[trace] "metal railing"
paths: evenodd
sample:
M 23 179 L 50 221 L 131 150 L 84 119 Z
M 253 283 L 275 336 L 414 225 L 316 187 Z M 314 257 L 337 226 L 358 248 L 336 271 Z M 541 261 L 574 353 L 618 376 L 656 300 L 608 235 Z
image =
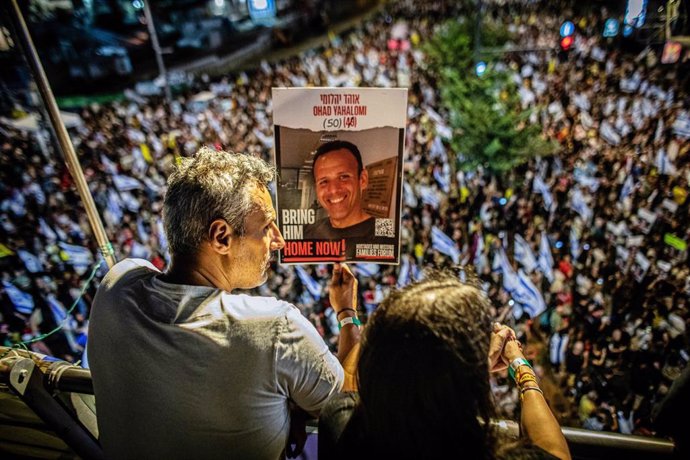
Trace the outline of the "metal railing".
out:
M 53 430 L 72 449 L 82 458 L 102 459 L 102 452 L 94 434 L 95 420 L 90 422 L 92 426 L 71 407 L 67 407 L 58 397 L 67 393 L 93 395 L 93 387 L 90 371 L 62 361 L 56 361 L 30 352 L 0 347 L 0 393 L 4 384 L 17 397 L 33 410 L 49 429 Z M 562 431 L 567 441 L 574 459 L 641 460 L 671 459 L 674 455 L 674 443 L 668 440 L 657 438 L 587 430 L 578 428 L 562 427 Z M 518 422 L 507 420 L 498 420 L 494 422 L 499 431 L 509 437 L 518 438 L 521 431 Z M 313 423 L 310 433 L 319 434 Z

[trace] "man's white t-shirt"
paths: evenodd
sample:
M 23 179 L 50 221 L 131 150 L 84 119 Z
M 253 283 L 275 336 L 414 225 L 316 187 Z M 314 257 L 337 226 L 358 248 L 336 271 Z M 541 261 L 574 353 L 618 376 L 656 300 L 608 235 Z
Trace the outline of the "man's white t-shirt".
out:
M 318 413 L 331 395 L 341 390 L 344 377 L 343 369 L 310 322 L 292 305 L 274 298 L 235 295 L 210 287 L 168 284 L 158 279 L 159 272 L 146 260 L 129 259 L 116 264 L 103 280 L 94 301 L 91 315 L 88 349 L 95 394 L 101 443 L 108 458 L 171 458 L 276 459 L 282 456 L 289 430 L 289 401 L 314 414 Z

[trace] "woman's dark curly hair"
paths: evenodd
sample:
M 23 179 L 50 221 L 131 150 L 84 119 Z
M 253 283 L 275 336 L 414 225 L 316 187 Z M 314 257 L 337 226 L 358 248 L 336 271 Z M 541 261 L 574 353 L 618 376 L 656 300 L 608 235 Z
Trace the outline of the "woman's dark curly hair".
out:
M 456 274 L 449 271 L 427 272 L 425 279 L 389 295 L 371 316 L 363 333 L 358 369 L 361 404 L 359 408 L 367 434 L 373 438 L 381 452 L 385 452 L 392 458 L 439 458 L 458 457 L 476 459 L 495 459 L 495 437 L 488 421 L 495 413 L 490 387 L 487 357 L 491 331 L 490 302 L 484 293 L 472 282 L 462 282 Z

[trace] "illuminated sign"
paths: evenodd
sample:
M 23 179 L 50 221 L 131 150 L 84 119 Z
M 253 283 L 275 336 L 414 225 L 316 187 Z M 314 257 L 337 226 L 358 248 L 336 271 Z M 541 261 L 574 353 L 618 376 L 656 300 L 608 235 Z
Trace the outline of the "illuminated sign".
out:
M 603 34 L 604 37 L 615 37 L 619 32 L 619 20 L 612 18 L 608 18 L 605 23 Z
M 248 0 L 247 5 L 248 3 L 249 14 L 252 21 L 258 24 L 271 25 L 275 22 L 276 14 L 276 9 L 275 0 Z
M 631 26 L 636 28 L 640 28 L 645 22 L 646 18 L 647 4 L 647 0 L 628 0 L 625 16 L 624 23 Z
M 561 37 L 565 37 L 569 36 L 573 34 L 575 30 L 575 28 L 574 24 L 570 21 L 566 21 L 561 25 L 560 32 Z

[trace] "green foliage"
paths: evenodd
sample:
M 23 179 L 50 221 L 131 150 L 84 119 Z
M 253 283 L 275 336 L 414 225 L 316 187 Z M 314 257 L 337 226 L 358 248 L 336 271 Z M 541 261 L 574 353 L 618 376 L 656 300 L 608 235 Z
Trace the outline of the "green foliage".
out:
M 529 123 L 530 112 L 522 110 L 516 88 L 505 73 L 497 72 L 491 65 L 483 77 L 477 77 L 474 71 L 474 44 L 475 22 L 447 21 L 425 45 L 430 71 L 437 77 L 441 93 L 441 101 L 449 116 L 449 123 L 453 131 L 453 138 L 449 141 L 455 154 L 455 167 L 465 170 L 474 170 L 480 165 L 495 173 L 503 173 L 537 155 L 547 155 L 553 153 L 555 145 L 542 139 L 540 126 Z M 486 23 L 481 30 L 481 42 L 483 46 L 494 48 L 502 46 L 509 38 L 507 30 L 493 23 Z

